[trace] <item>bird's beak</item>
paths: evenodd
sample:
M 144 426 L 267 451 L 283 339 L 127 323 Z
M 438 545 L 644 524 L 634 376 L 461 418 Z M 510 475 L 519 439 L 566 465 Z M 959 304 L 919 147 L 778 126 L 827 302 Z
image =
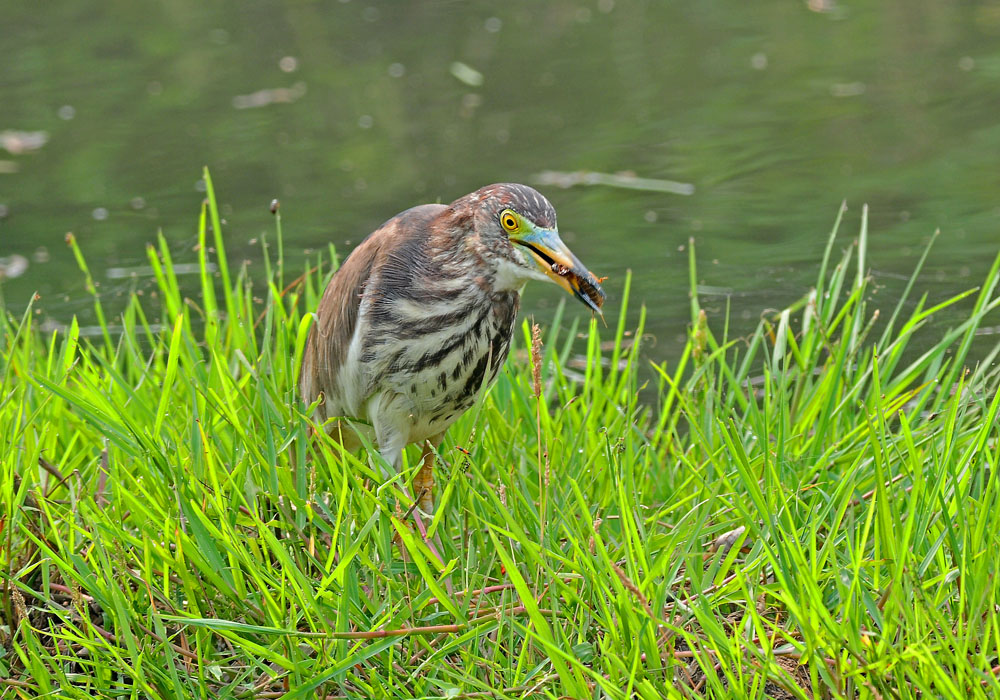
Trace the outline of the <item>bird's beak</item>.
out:
M 601 314 L 601 308 L 606 296 L 598 281 L 583 265 L 562 241 L 555 229 L 537 229 L 517 238 L 511 237 L 511 241 L 529 250 L 535 262 L 542 271 L 558 285 L 578 298 L 596 313 Z

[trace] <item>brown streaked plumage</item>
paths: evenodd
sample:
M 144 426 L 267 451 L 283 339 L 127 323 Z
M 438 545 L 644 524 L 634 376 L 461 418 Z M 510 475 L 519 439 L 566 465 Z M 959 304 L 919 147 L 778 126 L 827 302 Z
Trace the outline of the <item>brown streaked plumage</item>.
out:
M 431 204 L 414 207 L 391 219 L 359 244 L 332 278 L 317 309 L 304 354 L 299 387 L 306 403 L 322 395 L 317 418 L 351 450 L 360 446 L 355 430 L 376 443 L 385 460 L 398 470 L 406 444 L 424 444 L 424 466 L 413 482 L 423 510 L 431 510 L 433 452 L 449 425 L 470 407 L 481 389 L 494 381 L 508 353 L 523 285 L 530 279 L 550 279 L 598 311 L 605 296 L 598 283 L 557 237 L 555 209 L 541 194 L 524 185 L 500 184 L 485 187 L 446 206 Z

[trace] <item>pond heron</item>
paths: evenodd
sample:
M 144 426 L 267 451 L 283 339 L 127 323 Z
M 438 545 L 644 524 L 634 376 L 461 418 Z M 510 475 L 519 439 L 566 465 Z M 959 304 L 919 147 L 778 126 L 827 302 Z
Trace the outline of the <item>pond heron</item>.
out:
M 422 466 L 413 479 L 414 496 L 425 514 L 433 511 L 433 466 L 435 451 L 448 427 L 472 406 L 481 389 L 495 381 L 509 351 L 522 289 L 529 279 L 551 280 L 599 314 L 605 295 L 598 282 L 559 238 L 553 205 L 536 190 L 520 184 L 491 184 L 448 204 L 423 204 L 396 215 L 367 237 L 333 275 L 317 308 L 304 353 L 300 378 L 301 397 L 309 404 L 321 396 L 317 418 L 347 450 L 360 448 L 359 434 L 376 445 L 387 463 L 399 471 L 404 447 L 415 442 L 423 447 Z

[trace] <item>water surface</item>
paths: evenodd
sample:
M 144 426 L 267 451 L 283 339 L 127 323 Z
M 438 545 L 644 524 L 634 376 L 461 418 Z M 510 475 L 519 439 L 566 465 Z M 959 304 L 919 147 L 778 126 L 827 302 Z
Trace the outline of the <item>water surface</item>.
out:
M 82 280 L 63 241 L 69 230 L 81 241 L 109 302 L 130 290 L 114 269 L 145 264 L 145 247 L 161 229 L 179 262 L 191 262 L 203 164 L 211 167 L 224 212 L 231 259 L 260 270 L 259 238 L 274 233 L 269 201 L 282 200 L 286 256 L 296 266 L 332 241 L 344 253 L 391 214 L 420 202 L 451 200 L 492 181 L 535 183 L 554 202 L 565 239 L 596 274 L 606 275 L 612 316 L 628 268 L 634 272 L 634 298 L 648 304 L 653 358 L 670 359 L 689 321 L 686 245 L 694 237 L 709 311 L 717 319 L 729 300 L 738 332 L 751 328 L 762 311 L 795 300 L 813 282 L 824 241 L 841 202 L 847 200 L 844 246 L 856 231 L 862 204 L 871 205 L 871 265 L 883 288 L 875 303 L 891 303 L 932 232 L 942 230 L 921 286 L 936 299 L 979 283 L 1000 245 L 1000 2 L 669 2 L 557 0 L 553 2 L 202 2 L 171 0 L 153 4 L 100 0 L 96 2 L 7 3 L 0 32 L 0 129 L 13 153 L 0 149 L 0 257 L 29 267 L 1 284 L 7 306 L 17 314 L 35 291 L 40 317 L 57 323 L 90 311 Z M 584 170 L 690 183 L 692 196 L 600 186 L 562 188 L 537 184 L 539 172 Z M 525 298 L 525 312 L 548 319 L 562 292 L 534 284 Z

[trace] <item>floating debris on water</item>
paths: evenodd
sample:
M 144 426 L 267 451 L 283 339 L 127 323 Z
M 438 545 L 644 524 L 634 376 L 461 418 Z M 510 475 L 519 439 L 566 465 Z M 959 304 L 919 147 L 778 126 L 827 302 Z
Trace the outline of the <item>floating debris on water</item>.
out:
M 114 324 L 109 324 L 105 327 L 98 325 L 82 325 L 78 327 L 78 333 L 80 337 L 100 337 L 104 335 L 105 331 L 112 336 L 118 336 L 124 334 L 127 329 L 124 325 Z M 51 318 L 46 318 L 40 325 L 40 329 L 45 333 L 59 332 L 62 333 L 68 331 L 69 325 Z M 163 332 L 166 328 L 163 324 L 157 323 L 149 323 L 149 331 L 154 334 Z
M 14 254 L 7 257 L 0 258 L 0 280 L 17 278 L 24 274 L 30 265 L 27 258 L 18 254 Z
M 547 170 L 536 174 L 534 178 L 535 182 L 542 185 L 550 185 L 565 188 L 580 185 L 601 185 L 635 190 L 654 191 L 688 196 L 694 194 L 695 188 L 693 184 L 667 180 L 639 177 L 630 172 L 624 172 L 612 174 L 588 171 L 581 171 L 569 172 Z
M 47 132 L 43 131 L 29 131 L 5 130 L 0 133 L 0 146 L 13 155 L 17 155 L 41 149 L 47 142 L 49 137 Z
M 456 61 L 451 64 L 449 70 L 452 76 L 467 85 L 474 87 L 482 86 L 484 82 L 484 77 L 482 73 L 468 65 L 464 63 Z
M 289 88 L 281 88 L 263 89 L 247 95 L 238 95 L 233 98 L 232 103 L 234 108 L 239 109 L 257 108 L 279 103 L 291 103 L 306 95 L 306 83 L 299 81 Z
M 155 272 L 151 266 L 135 266 L 131 267 L 108 267 L 105 273 L 108 279 L 122 279 L 134 277 L 143 277 L 154 276 Z M 200 274 L 200 263 L 174 263 L 172 266 L 173 273 L 177 275 L 194 274 Z M 206 262 L 206 270 L 209 272 L 215 272 L 217 268 L 214 262 Z
M 830 94 L 834 97 L 853 97 L 863 95 L 866 91 L 866 85 L 862 82 L 852 82 L 848 83 L 836 83 L 830 86 Z

